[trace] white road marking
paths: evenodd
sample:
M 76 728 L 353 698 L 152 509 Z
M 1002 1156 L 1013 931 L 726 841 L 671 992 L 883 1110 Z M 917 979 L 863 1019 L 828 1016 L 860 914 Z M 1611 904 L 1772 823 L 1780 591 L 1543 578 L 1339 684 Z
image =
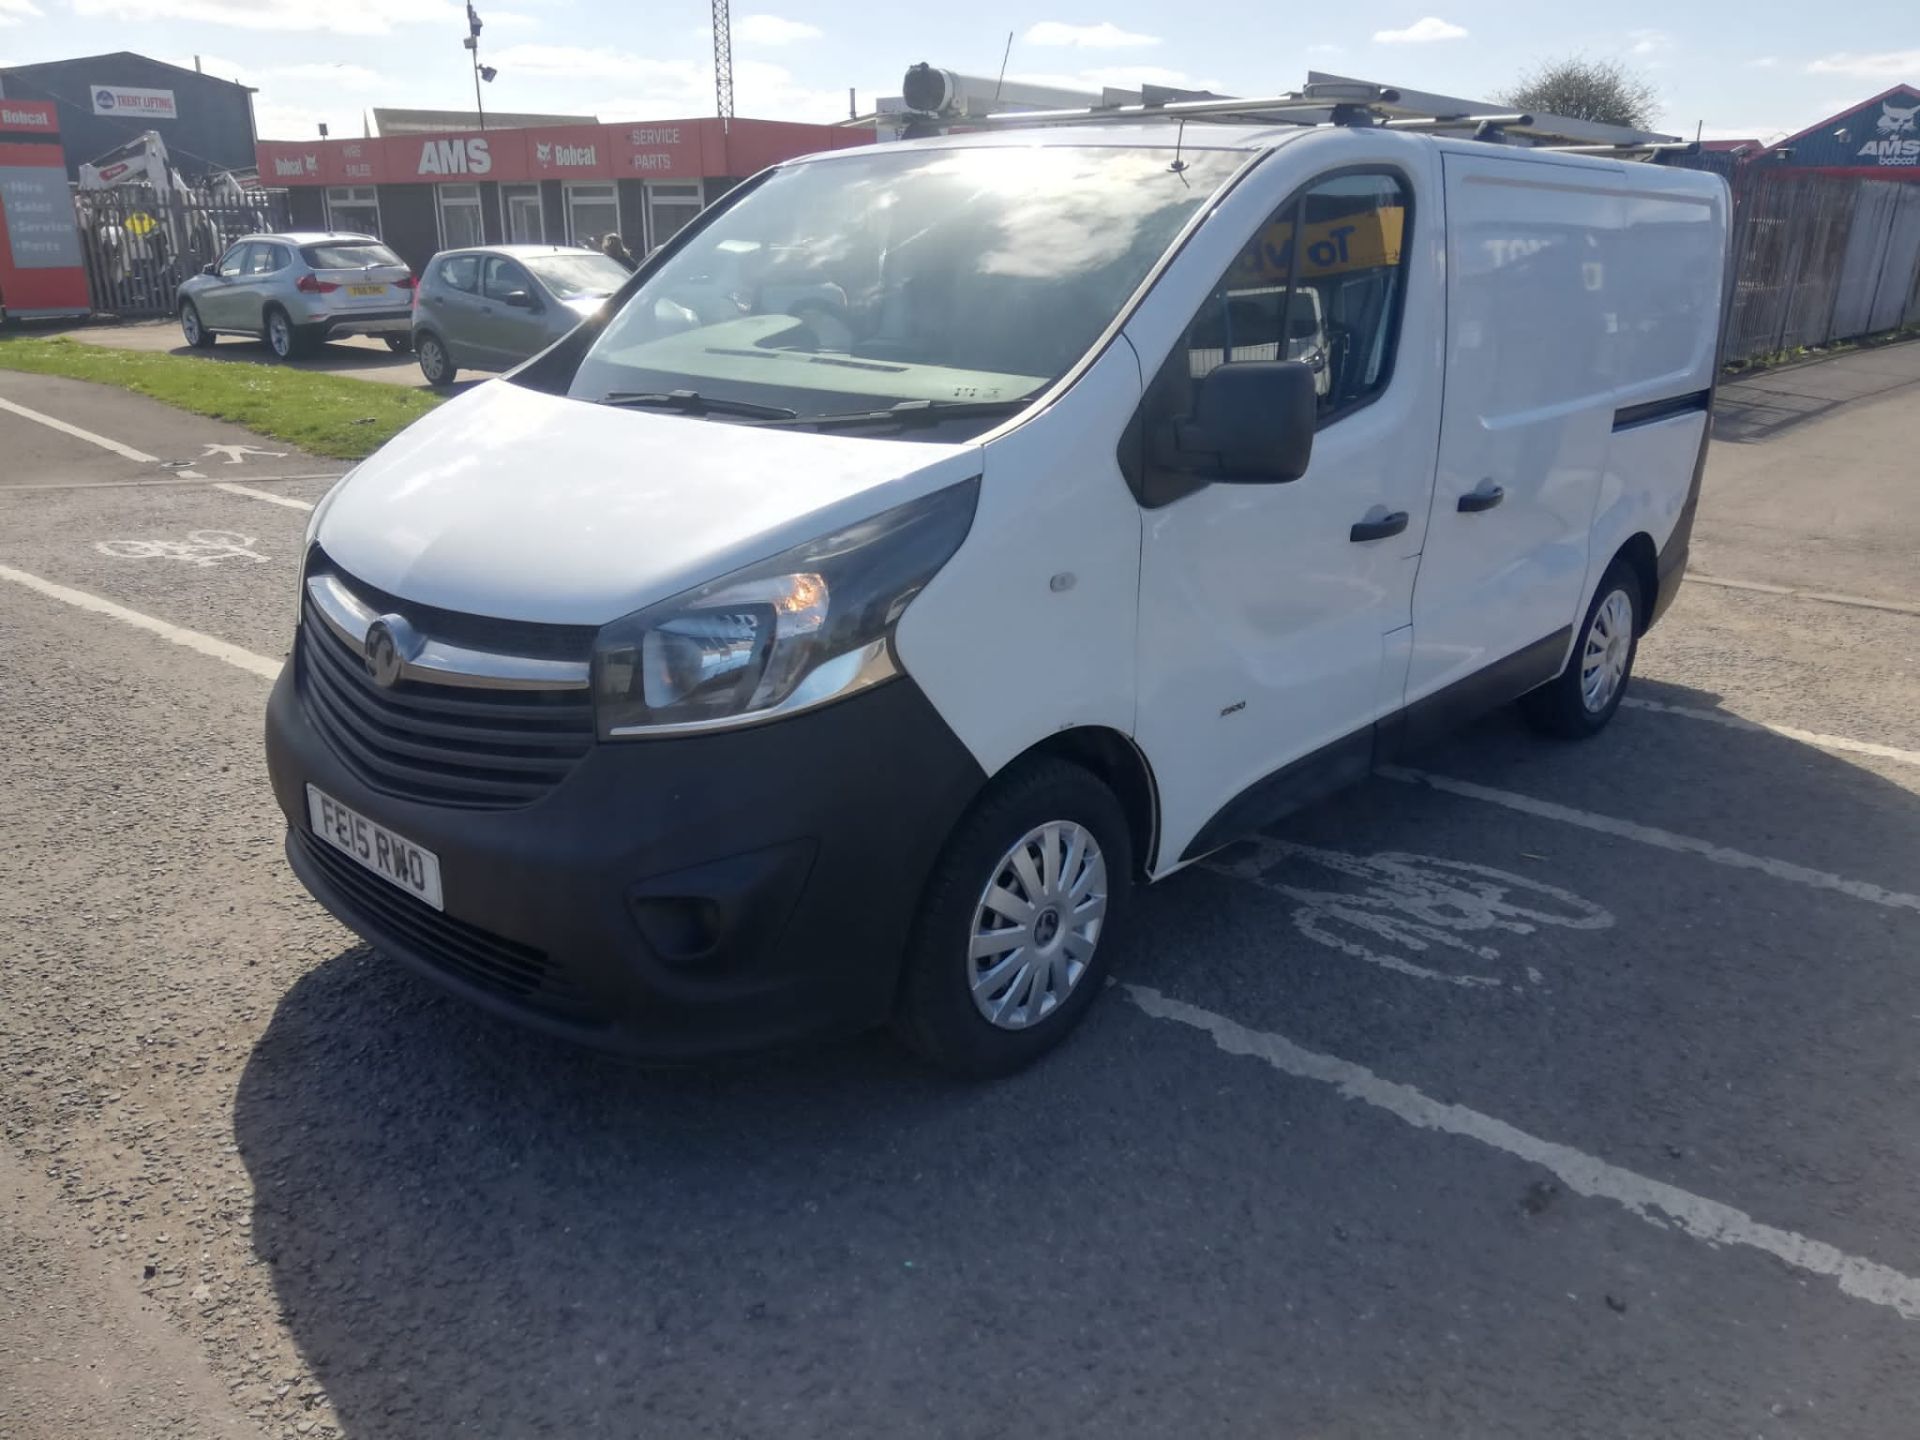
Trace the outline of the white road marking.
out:
M 224 456 L 226 465 L 242 465 L 246 456 L 258 456 L 268 458 L 285 458 L 288 452 L 272 452 L 242 444 L 205 443 L 203 449 L 203 462 L 210 456 L 217 455 Z
M 64 586 L 0 564 L 0 578 L 70 606 L 116 619 L 176 644 L 270 680 L 278 678 L 283 662 L 259 655 L 219 639 L 132 610 L 100 597 Z
M 1180 1023 L 1209 1034 L 1218 1048 L 1227 1054 L 1257 1058 L 1288 1075 L 1333 1086 L 1342 1097 L 1378 1108 L 1417 1128 L 1464 1137 L 1548 1170 L 1575 1194 L 1613 1201 L 1641 1220 L 1662 1229 L 1675 1229 L 1715 1246 L 1738 1245 L 1758 1250 L 1804 1272 L 1833 1279 L 1845 1295 L 1890 1308 L 1906 1319 L 1920 1318 L 1920 1280 L 1811 1238 L 1759 1222 L 1746 1212 L 1615 1165 L 1565 1145 L 1536 1137 L 1492 1116 L 1433 1098 L 1411 1086 L 1382 1077 L 1364 1066 L 1303 1048 L 1280 1034 L 1255 1030 L 1142 985 L 1122 985 L 1130 1000 L 1150 1017 Z
M 1833 592 L 1816 591 L 1762 582 L 1738 580 L 1690 573 L 1684 577 L 1687 582 L 1723 588 L 1860 608 L 1865 608 L 1912 615 L 1920 615 L 1920 605 Z
M 314 504 L 294 497 L 280 495 L 235 483 L 223 482 L 214 482 L 212 488 L 228 493 L 305 511 L 314 510 Z
M 1833 891 L 1890 908 L 1920 911 L 1920 895 L 1899 892 L 1775 858 L 1752 855 L 1705 840 L 1466 781 L 1400 767 L 1380 767 L 1379 775 L 1409 784 L 1423 784 L 1442 791 L 1499 805 L 1519 812 L 1634 841 L 1669 851 L 1693 854 L 1724 866 L 1759 871 L 1772 877 L 1818 889 Z
M 1499 962 L 1501 951 L 1462 937 L 1495 930 L 1527 936 L 1541 925 L 1599 930 L 1615 923 L 1612 914 L 1571 893 L 1545 883 L 1470 862 L 1396 852 L 1364 856 L 1259 835 L 1203 867 L 1267 888 L 1295 902 L 1292 924 L 1305 937 L 1354 958 L 1406 976 L 1472 988 L 1501 986 L 1501 978 L 1439 970 L 1372 947 L 1378 943 L 1424 955 L 1437 948 L 1463 952 L 1483 962 Z M 1313 890 L 1287 882 L 1309 863 L 1362 882 L 1363 890 Z M 1558 909 L 1533 909 L 1511 902 L 1515 890 Z M 1527 966 L 1528 979 L 1540 984 L 1540 972 Z
M 210 478 L 198 472 L 181 471 L 145 479 L 98 481 L 29 482 L 0 488 L 0 498 L 17 492 L 108 488 L 147 488 L 208 483 Z M 309 481 L 338 481 L 344 472 L 254 476 L 255 484 Z
M 17 415 L 97 446 L 130 460 L 142 463 L 157 463 L 159 458 L 67 422 L 0 397 L 0 409 Z
M 188 532 L 185 542 L 169 540 L 122 539 L 95 542 L 94 549 L 113 558 L 136 559 L 166 558 L 180 560 L 202 568 L 210 568 L 227 559 L 242 558 L 263 564 L 270 558 L 251 549 L 257 538 L 234 531 L 203 529 Z
M 1859 754 L 1914 765 L 1920 765 L 1920 752 L 1759 721 L 1725 712 L 1673 705 L 1658 701 L 1628 696 L 1621 702 L 1624 707 L 1711 723 L 1745 731 L 1771 734 L 1835 752 Z

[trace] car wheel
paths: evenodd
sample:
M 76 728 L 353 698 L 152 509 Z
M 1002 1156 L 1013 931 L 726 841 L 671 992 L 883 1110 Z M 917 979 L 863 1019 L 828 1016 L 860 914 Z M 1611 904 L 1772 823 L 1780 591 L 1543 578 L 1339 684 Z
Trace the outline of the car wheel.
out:
M 1597 588 L 1565 668 L 1556 679 L 1525 696 L 1521 702 L 1524 715 L 1540 732 L 1560 738 L 1579 739 L 1598 733 L 1611 720 L 1626 692 L 1636 654 L 1640 612 L 1644 602 L 1638 575 L 1625 560 L 1615 560 Z
M 431 332 L 419 334 L 414 343 L 415 353 L 423 375 L 428 385 L 435 387 L 447 386 L 453 382 L 456 371 L 443 341 Z
M 266 313 L 266 339 L 270 350 L 279 360 L 289 360 L 298 356 L 305 349 L 300 332 L 283 309 L 274 308 Z
M 411 352 L 415 346 L 411 335 L 403 335 L 391 334 L 382 337 L 388 349 L 392 352 L 398 354 L 403 354 Z
M 974 1077 L 1004 1075 L 1027 1065 L 1064 1039 L 1084 1015 L 1104 984 L 1113 943 L 1130 899 L 1134 863 L 1126 818 L 1113 792 L 1091 773 L 1062 759 L 1042 758 L 1018 765 L 996 780 L 955 828 L 928 882 L 905 959 L 895 1023 L 900 1036 L 921 1056 L 950 1071 Z
M 212 348 L 217 336 L 204 326 L 196 305 L 190 300 L 183 302 L 180 311 L 180 320 L 184 339 L 189 346 L 198 349 Z

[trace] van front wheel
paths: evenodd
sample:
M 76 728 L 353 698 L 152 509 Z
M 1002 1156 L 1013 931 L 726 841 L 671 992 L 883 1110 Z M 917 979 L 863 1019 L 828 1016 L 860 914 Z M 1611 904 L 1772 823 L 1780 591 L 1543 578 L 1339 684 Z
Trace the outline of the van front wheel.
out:
M 1638 575 L 1628 562 L 1617 559 L 1601 580 L 1563 671 L 1556 679 L 1521 698 L 1523 713 L 1537 731 L 1560 738 L 1581 739 L 1597 733 L 1610 721 L 1624 697 L 1636 655 L 1642 594 Z
M 1038 1058 L 1073 1030 L 1104 984 L 1113 942 L 1130 898 L 1133 864 L 1125 815 L 1113 793 L 1089 772 L 1064 760 L 1041 758 L 1017 765 L 995 781 L 955 829 L 929 881 L 905 961 L 895 1026 L 910 1048 L 944 1069 L 979 1078 L 1011 1073 Z

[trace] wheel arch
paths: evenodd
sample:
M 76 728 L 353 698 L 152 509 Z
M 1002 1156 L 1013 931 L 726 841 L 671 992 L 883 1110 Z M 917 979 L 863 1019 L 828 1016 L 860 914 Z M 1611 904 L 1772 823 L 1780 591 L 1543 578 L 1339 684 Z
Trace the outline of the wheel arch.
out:
M 1614 554 L 1607 568 L 1624 561 L 1630 566 L 1640 584 L 1640 604 L 1635 607 L 1636 634 L 1644 635 L 1649 625 L 1658 592 L 1658 555 L 1653 540 L 1643 530 L 1629 537 Z
M 1150 763 L 1132 738 L 1113 728 L 1102 726 L 1079 726 L 1057 732 L 1030 747 L 1010 762 L 1010 766 L 1032 757 L 1049 756 L 1063 759 L 1091 772 L 1115 794 L 1126 817 L 1133 854 L 1134 879 L 1151 879 L 1159 828 L 1158 790 Z

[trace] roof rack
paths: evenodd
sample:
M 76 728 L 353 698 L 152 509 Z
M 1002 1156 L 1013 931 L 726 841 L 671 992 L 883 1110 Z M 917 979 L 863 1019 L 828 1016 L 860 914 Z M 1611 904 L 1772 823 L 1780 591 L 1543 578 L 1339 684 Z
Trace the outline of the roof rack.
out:
M 1512 108 L 1311 71 L 1301 90 L 1262 98 L 1215 98 L 1158 102 L 1151 96 L 1139 103 L 1056 110 L 996 113 L 983 118 L 987 124 L 1014 126 L 1093 121 L 1105 122 L 1185 120 L 1325 126 L 1380 127 L 1425 133 L 1448 134 L 1494 143 L 1518 143 L 1564 152 L 1627 156 L 1688 149 L 1677 137 L 1569 117 L 1519 112 Z

